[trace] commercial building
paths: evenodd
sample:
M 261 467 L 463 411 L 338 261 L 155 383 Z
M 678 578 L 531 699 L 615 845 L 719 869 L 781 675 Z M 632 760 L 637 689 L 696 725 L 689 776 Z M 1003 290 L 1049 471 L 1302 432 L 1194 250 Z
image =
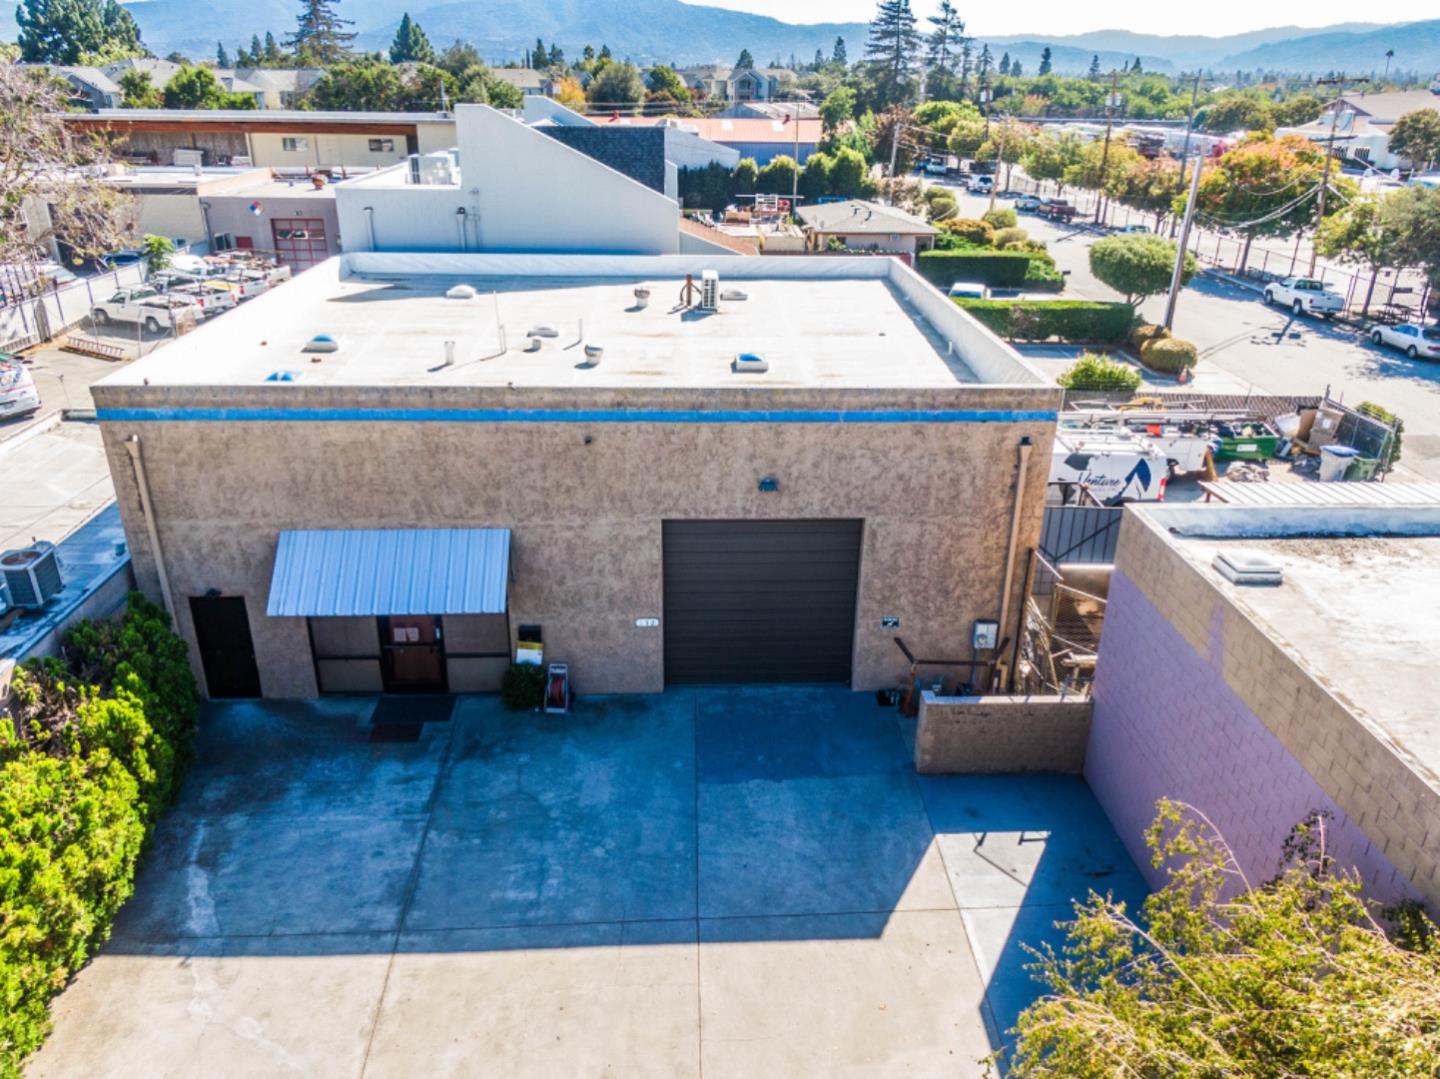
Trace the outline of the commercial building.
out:
M 1347 94 L 1315 121 L 1301 126 L 1280 129 L 1279 134 L 1298 134 L 1317 142 L 1328 143 L 1333 135 L 1337 149 L 1348 158 L 1384 171 L 1418 169 L 1426 166 L 1426 162 L 1414 162 L 1390 151 L 1389 140 L 1394 126 L 1404 115 L 1424 110 L 1440 110 L 1440 89 Z
M 762 166 L 778 156 L 788 156 L 803 164 L 816 150 L 823 135 L 823 124 L 818 118 L 799 118 L 783 116 L 776 118 L 730 118 L 726 117 L 682 118 L 631 117 L 616 115 L 602 121 L 615 126 L 673 126 L 733 150 L 742 158 L 751 158 Z
M 264 110 L 104 109 L 94 113 L 71 113 L 62 118 L 75 131 L 105 133 L 117 139 L 128 160 L 157 165 L 189 164 L 262 166 L 299 174 L 317 170 L 340 173 L 384 167 L 403 161 L 409 155 L 447 149 L 455 144 L 455 123 L 449 113 L 389 113 Z
M 1084 775 L 1139 866 L 1158 884 L 1140 840 L 1160 797 L 1181 800 L 1199 808 L 1219 827 L 1252 885 L 1272 877 L 1289 830 L 1313 812 L 1326 813 L 1325 848 L 1339 868 L 1356 868 L 1372 895 L 1384 902 L 1415 897 L 1440 910 L 1440 730 L 1435 721 L 1434 690 L 1440 643 L 1440 505 L 1400 506 L 1148 506 L 1127 508 L 1109 591 L 1094 687 L 1094 710 Z M 1232 583 L 1215 563 L 1218 556 L 1280 573 L 1278 585 Z
M 1008 655 L 1026 551 L 1037 541 L 1059 388 L 896 260 L 346 253 L 106 378 L 93 391 L 139 586 L 170 605 L 210 696 L 310 697 L 321 693 L 493 690 L 520 640 L 540 640 L 545 659 L 568 663 L 578 692 L 647 692 L 683 682 L 840 682 L 865 690 L 902 685 L 911 669 L 896 637 L 919 655 L 985 662 Z M 972 651 L 976 620 L 1000 622 L 998 648 Z

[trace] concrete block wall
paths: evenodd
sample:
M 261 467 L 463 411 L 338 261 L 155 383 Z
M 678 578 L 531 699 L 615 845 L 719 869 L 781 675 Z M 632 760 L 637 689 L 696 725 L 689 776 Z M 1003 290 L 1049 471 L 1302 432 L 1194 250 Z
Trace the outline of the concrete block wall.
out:
M 916 735 L 915 758 L 917 771 L 923 774 L 1009 774 L 1031 772 L 1079 773 L 1083 768 L 1093 705 L 1089 699 L 1051 696 L 990 696 L 944 697 L 925 690 L 922 697 Z
M 1160 797 L 1184 801 L 1200 808 L 1223 833 L 1252 884 L 1270 878 L 1278 867 L 1282 844 L 1292 826 L 1316 809 L 1333 813 L 1327 847 L 1339 864 L 1357 869 L 1374 897 L 1383 901 L 1414 896 L 1440 909 L 1440 856 L 1433 843 L 1440 830 L 1440 798 L 1389 749 L 1380 735 L 1350 711 L 1176 550 L 1155 527 L 1132 514 L 1124 522 L 1110 591 L 1094 689 L 1095 707 L 1084 774 L 1131 854 L 1154 886 L 1164 879 L 1151 865 L 1142 837 Z

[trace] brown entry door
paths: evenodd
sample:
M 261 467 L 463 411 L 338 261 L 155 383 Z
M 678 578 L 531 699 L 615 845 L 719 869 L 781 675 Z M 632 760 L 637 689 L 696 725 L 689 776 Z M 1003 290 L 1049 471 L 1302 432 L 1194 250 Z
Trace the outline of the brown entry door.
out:
M 272 221 L 272 232 L 277 260 L 288 265 L 297 273 L 323 261 L 329 256 L 324 219 L 292 218 Z
M 379 619 L 382 654 L 382 675 L 385 693 L 443 693 L 447 690 L 443 649 L 441 641 L 441 619 L 437 616 L 390 616 Z

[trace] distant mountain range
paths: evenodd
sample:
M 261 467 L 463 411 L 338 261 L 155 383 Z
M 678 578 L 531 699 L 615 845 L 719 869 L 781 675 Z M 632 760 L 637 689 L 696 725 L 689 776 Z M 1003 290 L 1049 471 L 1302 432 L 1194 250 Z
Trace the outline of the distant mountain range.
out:
M 868 27 L 858 23 L 791 24 L 763 16 L 669 0 L 465 0 L 341 0 L 339 13 L 355 22 L 361 48 L 386 48 L 406 8 L 438 48 L 460 39 L 471 41 L 489 61 L 501 63 L 518 59 L 539 37 L 575 56 L 585 44 L 608 44 L 615 54 L 642 63 L 731 62 L 747 47 L 761 65 L 793 55 L 803 63 L 812 60 L 817 49 L 829 56 L 836 38 L 844 37 L 852 60 L 861 57 Z M 1386 50 L 1394 49 L 1393 70 L 1440 72 L 1440 19 L 1436 20 L 1401 25 L 1355 22 L 1314 29 L 1287 26 L 1219 37 L 1149 35 L 1114 29 L 1047 38 L 1029 34 L 985 38 L 997 60 L 1007 51 L 1030 75 L 1037 72 L 1042 49 L 1050 47 L 1055 71 L 1069 75 L 1087 70 L 1094 55 L 1106 71 L 1139 58 L 1146 69 L 1167 73 L 1205 68 L 1219 72 L 1260 68 L 1296 73 L 1342 71 L 1361 73 L 1384 68 Z M 213 56 L 217 39 L 232 49 L 269 30 L 282 38 L 294 25 L 297 0 L 133 0 L 127 5 L 140 24 L 145 42 L 160 56 L 177 50 L 198 59 Z M 0 37 L 15 37 L 14 0 L 0 0 Z

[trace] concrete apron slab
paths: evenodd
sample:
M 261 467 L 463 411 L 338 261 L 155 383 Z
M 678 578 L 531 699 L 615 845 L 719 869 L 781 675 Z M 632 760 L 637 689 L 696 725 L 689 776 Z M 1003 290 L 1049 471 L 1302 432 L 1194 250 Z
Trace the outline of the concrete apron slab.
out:
M 672 692 L 656 698 L 589 699 L 567 718 L 507 713 L 493 698 L 463 698 L 448 724 L 430 724 L 416 744 L 369 744 L 370 701 L 240 704 L 208 709 L 191 778 L 161 827 L 110 945 L 57 1001 L 55 1033 L 28 1069 L 36 1076 L 497 1075 L 968 1075 L 1033 994 L 1019 943 L 1056 938 L 1052 922 L 1090 887 L 1138 885 L 1139 878 L 1081 780 L 914 777 L 900 724 L 869 697 L 840 690 L 771 688 Z

